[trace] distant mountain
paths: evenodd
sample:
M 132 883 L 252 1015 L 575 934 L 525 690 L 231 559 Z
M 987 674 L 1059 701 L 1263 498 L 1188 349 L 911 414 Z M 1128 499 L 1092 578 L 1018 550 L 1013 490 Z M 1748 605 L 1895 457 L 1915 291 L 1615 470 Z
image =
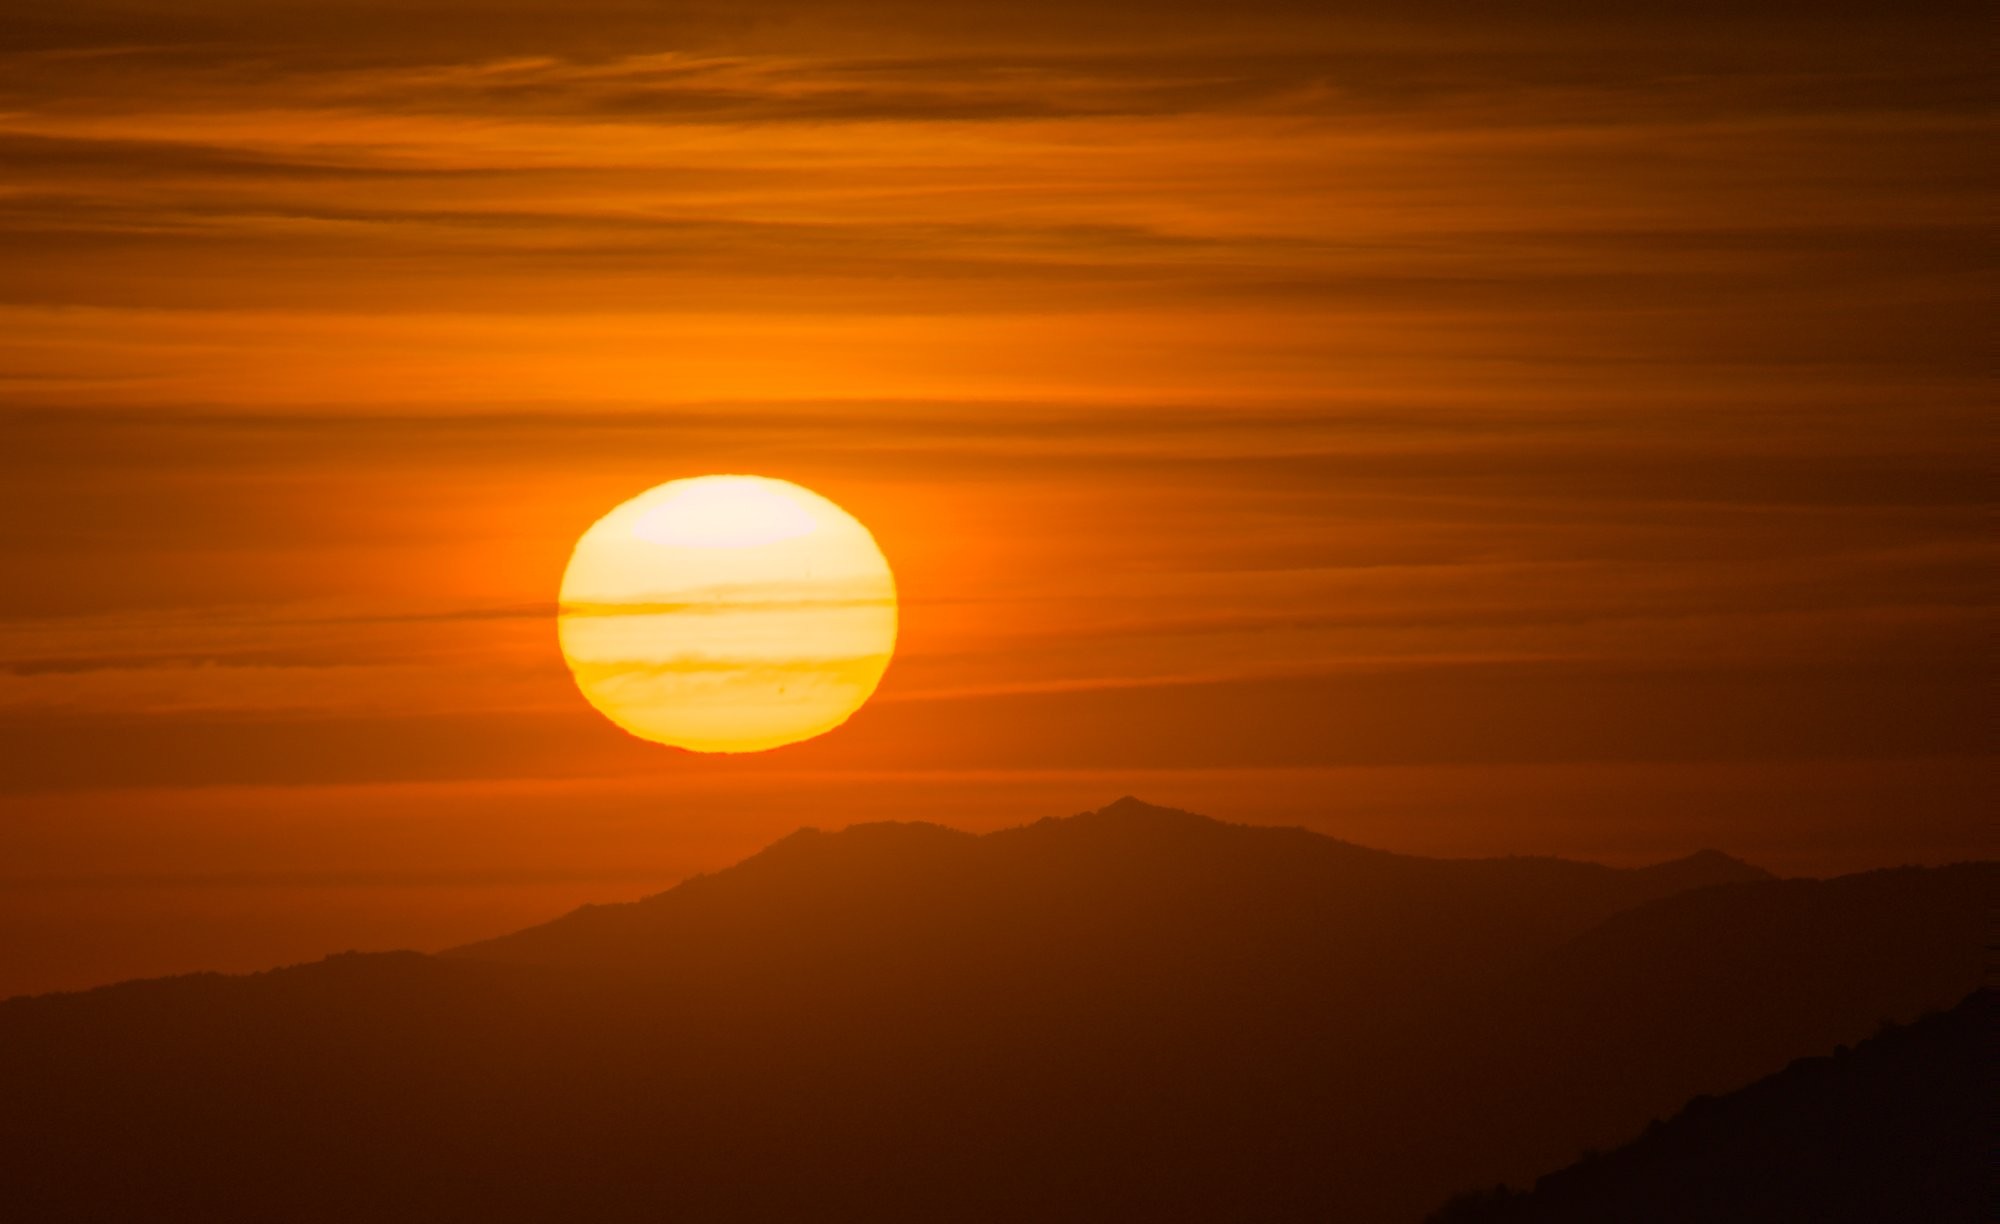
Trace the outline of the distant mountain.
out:
M 1454 861 L 1410 857 L 1367 849 L 1299 829 L 1232 825 L 1126 798 L 1099 810 L 978 837 L 929 824 L 869 824 L 830 835 L 805 828 L 735 867 L 633 904 L 587 907 L 549 924 L 446 953 L 500 962 L 647 972 L 697 972 L 710 958 L 787 957 L 817 942 L 839 940 L 813 959 L 922 943 L 952 956 L 946 939 L 1022 941 L 1026 929 L 1040 927 L 1053 944 L 1140 939 L 1186 948 L 1224 934 L 1288 945 L 1292 954 L 1331 957 L 1344 969 L 1441 983 L 1534 955 L 1624 909 L 1701 886 L 1773 879 L 1768 873 L 1712 850 L 1659 866 L 1628 871 L 1550 858 Z
M 1991 1218 L 1990 1181 L 1995 1144 L 1991 1055 L 2000 1023 L 2000 998 L 1982 989 L 1950 1011 L 1884 1030 L 1853 1049 L 1796 1061 L 1782 1071 L 1725 1097 L 1698 1097 L 1672 1119 L 1651 1124 L 1640 1139 L 1538 1179 L 1532 1191 L 1497 1190 L 1464 1194 L 1431 1217 L 1432 1224 L 1677 1224 L 1684 1221 L 1723 1224 L 1978 1224 Z
M 1523 1180 L 1592 1144 L 1615 1142 L 1695 1093 L 1731 1090 L 1780 1064 L 1959 998 L 1978 983 L 1986 907 L 2000 876 L 1995 865 L 1887 872 L 1826 882 L 1782 881 L 1716 853 L 1633 872 L 1543 858 L 1442 862 L 1371 851 L 1298 830 L 1231 826 L 1127 799 L 1095 812 L 978 837 L 917 823 L 797 833 L 734 867 L 628 905 L 589 907 L 546 925 L 440 956 L 350 956 L 249 977 L 196 976 L 0 1004 L 0 1169 L 10 1198 L 36 1220 L 1288 1220 L 1413 1221 L 1455 1187 Z

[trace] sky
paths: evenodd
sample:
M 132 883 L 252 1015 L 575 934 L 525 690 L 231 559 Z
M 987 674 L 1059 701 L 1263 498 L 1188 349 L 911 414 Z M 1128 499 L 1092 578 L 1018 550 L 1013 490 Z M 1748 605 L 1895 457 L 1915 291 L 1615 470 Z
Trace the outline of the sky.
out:
M 1423 855 L 1555 854 L 1634 864 L 1715 846 L 1785 873 L 1823 874 L 1992 854 L 1992 104 L 1983 6 L 1691 2 L 1654 15 L 1578 0 L 1495 7 L 1448 0 L 1230 4 L 345 0 L 302 8 L 234 0 L 81 0 L 0 13 L 0 957 L 0 996 L 194 969 L 252 969 L 348 948 L 445 947 L 724 867 L 798 826 L 924 818 L 984 830 L 1099 806 L 1123 794 Z M 902 636 L 876 699 L 832 735 L 754 757 L 696 757 L 630 739 L 581 700 L 555 646 L 556 589 L 576 538 L 613 506 L 666 479 L 745 472 L 803 483 L 867 523 L 897 575 Z

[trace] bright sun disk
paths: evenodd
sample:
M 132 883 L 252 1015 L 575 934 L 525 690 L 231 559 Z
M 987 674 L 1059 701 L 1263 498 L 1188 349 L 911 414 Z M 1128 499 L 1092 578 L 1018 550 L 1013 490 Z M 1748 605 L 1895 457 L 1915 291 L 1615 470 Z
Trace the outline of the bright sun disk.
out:
M 562 650 L 585 699 L 615 723 L 638 737 L 699 752 L 754 752 L 808 739 L 839 726 L 872 695 L 892 655 L 897 629 L 897 598 L 889 565 L 867 529 L 834 503 L 794 483 L 755 476 L 721 475 L 669 481 L 613 509 L 581 536 L 562 580 L 558 629 Z

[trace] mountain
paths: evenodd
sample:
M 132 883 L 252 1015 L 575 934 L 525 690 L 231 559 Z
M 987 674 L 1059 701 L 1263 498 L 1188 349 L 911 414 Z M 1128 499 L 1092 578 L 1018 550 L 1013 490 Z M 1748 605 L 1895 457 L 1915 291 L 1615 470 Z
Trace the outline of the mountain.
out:
M 1591 1143 L 1614 1142 L 1696 1093 L 1731 1090 L 1778 1065 L 1961 997 L 1977 983 L 1995 865 L 1884 872 L 1830 881 L 1782 881 L 1716 853 L 1633 872 L 1549 859 L 1446 861 L 1394 856 L 1293 829 L 1236 827 L 1126 799 L 1096 812 L 977 837 L 925 824 L 884 824 L 792 835 L 740 864 L 629 905 L 588 907 L 552 923 L 442 955 L 351 956 L 245 977 L 198 976 L 0 1003 L 0 1174 L 33 1220 L 1289 1220 L 1415 1221 L 1453 1187 L 1526 1179 Z
M 1690 891 L 1620 913 L 1518 974 L 1493 982 L 1473 1005 L 1483 1020 L 1469 1048 L 1439 1057 L 1438 1065 L 1453 1067 L 1450 1089 L 1482 1108 L 1564 1118 L 1564 1128 L 1517 1128 L 1492 1136 L 1484 1158 L 1459 1184 L 1477 1185 L 1521 1179 L 1560 1164 L 1583 1147 L 1606 1148 L 1695 1094 L 1729 1091 L 1801 1055 L 1824 1053 L 1873 1031 L 1885 1019 L 1906 1019 L 1926 1009 L 1947 1006 L 1982 983 L 2000 866 L 1965 864 L 1939 868 L 1899 868 L 1825 880 L 1794 880 Z
M 1651 1124 L 1639 1139 L 1541 1178 L 1528 1193 L 1498 1189 L 1462 1195 L 1431 1217 L 1431 1224 L 1672 1224 L 1693 1219 L 1713 1224 L 1871 1224 L 1892 1219 L 1917 1224 L 1978 1224 L 1986 1219 L 1993 1136 L 1991 1042 L 2000 1025 L 2000 999 L 1982 989 L 1948 1012 L 1934 1013 L 1906 1026 L 1889 1026 L 1851 1050 L 1841 1045 L 1832 1055 L 1796 1060 L 1780 1072 L 1724 1097 L 1698 1097 L 1671 1119 Z
M 1330 958 L 1346 971 L 1445 981 L 1548 948 L 1622 909 L 1704 885 L 1772 879 L 1768 873 L 1713 851 L 1637 871 L 1553 859 L 1433 860 L 1370 850 L 1298 829 L 1231 825 L 1126 798 L 1099 810 L 979 837 L 929 824 L 870 824 L 829 835 L 805 828 L 735 867 L 634 904 L 588 907 L 546 925 L 447 953 L 489 961 L 673 974 L 712 971 L 708 959 L 788 958 L 819 941 L 840 941 L 812 958 L 845 957 L 851 949 L 954 956 L 1001 941 L 1020 944 L 1037 927 L 1048 943 L 1073 952 L 1094 943 L 1115 943 L 1131 954 L 1143 939 L 1168 956 L 1222 938 L 1284 944 L 1291 955 Z M 1048 945 L 1022 947 L 1046 966 Z

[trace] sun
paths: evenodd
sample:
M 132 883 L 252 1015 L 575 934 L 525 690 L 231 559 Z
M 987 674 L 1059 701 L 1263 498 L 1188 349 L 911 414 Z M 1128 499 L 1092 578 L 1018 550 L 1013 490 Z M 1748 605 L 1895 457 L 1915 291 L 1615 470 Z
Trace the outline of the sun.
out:
M 755 475 L 711 475 L 664 483 L 614 508 L 580 537 L 562 580 L 558 629 L 561 648 L 583 696 L 612 722 L 643 739 L 703 753 L 753 753 L 818 736 L 844 723 L 874 692 L 893 654 L 898 622 L 898 600 L 889 564 L 867 528 L 833 502 L 797 484 Z

